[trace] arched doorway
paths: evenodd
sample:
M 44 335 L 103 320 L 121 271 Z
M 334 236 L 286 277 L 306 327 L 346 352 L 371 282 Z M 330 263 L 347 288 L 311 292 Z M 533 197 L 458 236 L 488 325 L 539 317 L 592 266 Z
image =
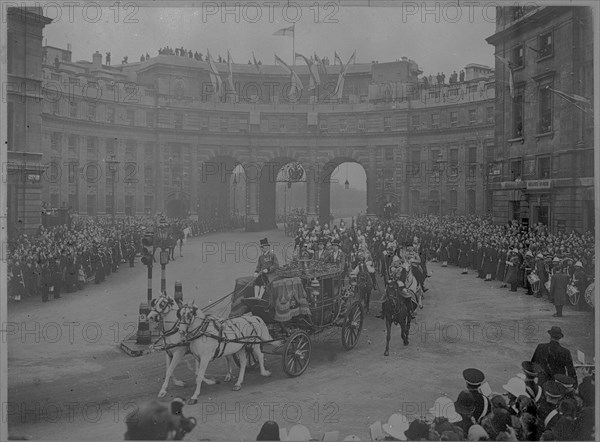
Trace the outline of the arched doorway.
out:
M 358 215 L 368 213 L 367 192 L 370 184 L 364 166 L 352 158 L 337 158 L 328 162 L 323 169 L 323 173 L 320 178 L 319 201 L 318 205 L 319 215 L 319 221 L 322 225 L 326 223 L 331 225 L 332 219 L 337 223 L 342 218 L 348 223 Z
M 246 195 L 247 181 L 245 171 L 242 165 L 238 164 L 233 170 L 230 178 L 229 179 L 229 211 L 231 223 L 233 228 L 241 228 L 245 226 L 246 220 L 246 210 L 247 202 Z
M 232 157 L 228 156 L 217 156 L 205 161 L 202 165 L 198 189 L 198 199 L 196 202 L 196 211 L 198 218 L 207 220 L 214 219 L 221 223 L 227 223 L 231 219 L 232 211 L 233 186 L 234 178 L 241 181 L 244 174 L 240 174 L 239 161 Z M 245 204 L 238 209 L 237 204 L 238 200 L 236 198 L 236 210 L 245 215 Z M 238 180 L 236 183 L 236 196 L 237 198 L 240 186 L 245 189 L 245 184 L 240 185 Z
M 306 172 L 301 163 L 292 158 L 286 157 L 280 157 L 266 163 L 262 166 L 260 178 L 259 221 L 261 230 L 277 229 L 277 221 L 282 219 L 291 208 L 306 210 Z

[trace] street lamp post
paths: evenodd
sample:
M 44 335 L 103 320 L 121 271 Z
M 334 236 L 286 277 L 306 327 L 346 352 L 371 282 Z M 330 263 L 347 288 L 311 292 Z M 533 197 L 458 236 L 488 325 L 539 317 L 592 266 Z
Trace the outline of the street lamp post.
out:
M 113 199 L 112 210 L 112 216 L 113 222 L 115 221 L 116 211 L 116 184 L 115 186 L 116 180 L 116 168 L 119 163 L 116 159 L 116 155 L 110 155 L 110 159 L 105 161 L 111 167 L 112 181 L 112 195 Z
M 436 162 L 437 166 L 437 174 L 438 176 L 440 189 L 439 190 L 439 213 L 440 219 L 442 216 L 442 164 L 444 163 L 443 154 L 440 152 L 438 155 Z

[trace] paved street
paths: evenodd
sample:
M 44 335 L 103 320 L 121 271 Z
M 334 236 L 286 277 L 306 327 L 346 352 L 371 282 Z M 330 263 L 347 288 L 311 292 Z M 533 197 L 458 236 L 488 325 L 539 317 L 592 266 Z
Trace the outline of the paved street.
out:
M 499 288 L 499 282 L 484 282 L 471 273 L 460 276 L 460 269 L 431 263 L 424 305 L 412 327 L 410 346 L 403 347 L 399 328 L 394 328 L 390 357 L 383 357 L 385 330 L 384 321 L 368 315 L 358 346 L 347 353 L 342 347 L 338 328 L 315 338 L 310 366 L 301 377 L 290 379 L 283 372 L 279 358 L 267 356 L 266 363 L 273 376 L 267 379 L 249 371 L 241 391 L 231 392 L 231 384 L 203 385 L 199 404 L 183 408 L 186 414 L 198 418 L 198 426 L 186 439 L 254 439 L 264 421 L 271 418 L 289 429 L 297 421 L 309 427 L 314 437 L 320 437 L 326 430 L 340 430 L 341 436 L 355 434 L 368 441 L 368 425 L 377 420 L 384 421 L 399 409 L 408 414 L 419 414 L 445 393 L 454 399 L 464 386 L 461 371 L 470 365 L 483 369 L 493 390 L 498 392 L 506 381 L 520 371 L 520 362 L 530 358 L 536 344 L 549 340 L 546 332 L 553 324 L 562 327 L 565 337 L 561 342 L 575 354 L 576 348 L 593 355 L 593 314 L 565 309 L 565 318 L 552 318 L 553 308 L 547 301 L 526 296 L 521 288 L 516 294 Z M 87 440 L 100 439 L 122 439 L 125 428 L 124 417 L 132 408 L 132 402 L 154 399 L 164 378 L 165 364 L 162 352 L 132 359 L 119 349 L 120 341 L 136 330 L 139 304 L 146 297 L 146 269 L 138 263 L 134 269 L 123 266 L 105 282 L 43 305 L 39 299 L 9 304 L 8 319 L 9 433 L 41 439 Z M 174 280 L 182 280 L 185 300 L 195 299 L 200 307 L 233 290 L 235 277 L 252 274 L 255 266 L 259 239 L 268 236 L 283 264 L 282 250 L 293 241 L 278 231 L 263 233 L 225 233 L 187 240 L 181 257 L 167 267 L 167 290 L 172 295 Z M 193 390 L 193 376 L 183 363 L 175 373 L 189 384 L 185 387 L 170 386 L 166 402 L 175 396 L 190 397 Z M 226 370 L 224 359 L 210 364 L 207 376 L 220 377 Z M 160 267 L 154 267 L 154 294 L 160 289 Z M 379 303 L 372 302 L 373 313 L 379 311 Z

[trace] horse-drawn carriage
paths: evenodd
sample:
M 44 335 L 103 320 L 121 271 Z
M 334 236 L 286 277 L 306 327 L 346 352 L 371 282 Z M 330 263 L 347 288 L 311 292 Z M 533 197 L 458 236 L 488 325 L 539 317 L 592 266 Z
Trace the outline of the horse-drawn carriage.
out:
M 274 341 L 260 345 L 263 353 L 281 355 L 283 371 L 290 377 L 300 376 L 307 368 L 310 361 L 312 348 L 311 337 L 333 327 L 341 327 L 341 344 L 348 351 L 357 344 L 362 329 L 364 318 L 363 306 L 359 300 L 355 283 L 344 277 L 343 272 L 337 265 L 309 260 L 298 260 L 277 270 L 272 277 L 262 298 L 255 298 L 253 288 L 254 277 L 244 277 L 236 279 L 236 288 L 233 295 L 230 318 L 250 312 L 264 321 Z M 257 363 L 252 352 L 248 348 L 247 353 L 250 368 Z

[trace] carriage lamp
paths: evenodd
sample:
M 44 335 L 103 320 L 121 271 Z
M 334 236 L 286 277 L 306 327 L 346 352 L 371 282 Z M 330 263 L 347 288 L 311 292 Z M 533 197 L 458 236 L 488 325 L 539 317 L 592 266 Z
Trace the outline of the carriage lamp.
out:
M 320 294 L 320 285 L 319 281 L 315 278 L 312 279 L 310 288 L 311 288 L 310 292 L 312 299 L 313 305 L 316 306 L 317 300 L 319 298 Z

